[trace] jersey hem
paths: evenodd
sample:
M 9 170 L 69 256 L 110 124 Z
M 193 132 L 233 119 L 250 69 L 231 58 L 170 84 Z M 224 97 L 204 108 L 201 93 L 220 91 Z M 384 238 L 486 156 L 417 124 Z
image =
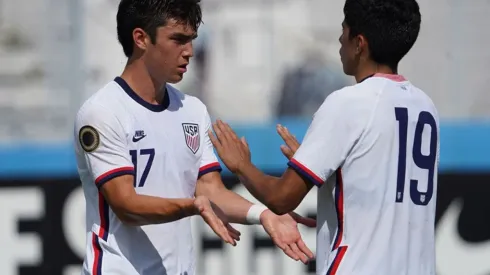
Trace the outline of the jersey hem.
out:
M 290 167 L 302 176 L 309 180 L 312 183 L 318 187 L 320 187 L 323 185 L 324 181 L 309 169 L 296 160 L 292 158 L 288 163 L 287 165 Z

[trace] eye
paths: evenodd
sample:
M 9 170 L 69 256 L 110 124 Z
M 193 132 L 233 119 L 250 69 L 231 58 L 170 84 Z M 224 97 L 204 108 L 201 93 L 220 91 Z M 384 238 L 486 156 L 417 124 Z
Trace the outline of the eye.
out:
M 185 38 L 175 38 L 174 40 L 177 44 L 184 45 L 189 42 L 189 39 Z

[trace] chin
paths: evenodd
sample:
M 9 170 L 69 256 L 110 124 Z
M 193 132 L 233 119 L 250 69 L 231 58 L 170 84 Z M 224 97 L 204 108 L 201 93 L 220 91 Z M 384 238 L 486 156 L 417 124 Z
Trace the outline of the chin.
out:
M 354 75 L 353 70 L 352 70 L 348 67 L 344 65 L 343 68 L 344 75 L 345 74 L 349 76 L 353 76 Z
M 183 80 L 183 74 L 179 74 L 174 76 L 173 76 L 167 80 L 167 83 L 174 84 L 176 84 Z

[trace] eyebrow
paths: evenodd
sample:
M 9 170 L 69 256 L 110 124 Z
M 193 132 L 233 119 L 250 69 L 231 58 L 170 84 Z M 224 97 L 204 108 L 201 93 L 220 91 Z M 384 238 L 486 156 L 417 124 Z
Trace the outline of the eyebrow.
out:
M 197 33 L 196 33 L 192 35 L 190 35 L 182 33 L 175 33 L 171 35 L 171 38 L 177 39 L 190 40 L 196 39 L 198 37 Z

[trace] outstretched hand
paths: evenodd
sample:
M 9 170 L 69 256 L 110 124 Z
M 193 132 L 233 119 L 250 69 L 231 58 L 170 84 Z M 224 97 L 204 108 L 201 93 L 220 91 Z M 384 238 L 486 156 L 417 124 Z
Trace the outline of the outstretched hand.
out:
M 217 120 L 213 125 L 213 129 L 216 135 L 216 137 L 210 130 L 208 133 L 212 143 L 216 150 L 218 155 L 229 170 L 233 173 L 237 173 L 242 165 L 250 162 L 251 158 L 251 154 L 248 145 L 244 137 L 240 139 L 229 125 L 221 120 Z
M 240 232 L 231 226 L 226 219 L 223 218 L 224 216 L 220 209 L 213 205 L 209 200 L 209 199 L 203 196 L 198 196 L 194 201 L 194 205 L 199 214 L 203 219 L 220 238 L 227 243 L 236 246 L 236 241 L 240 241 Z
M 309 227 L 315 227 L 317 222 L 313 219 L 305 218 L 295 213 L 286 214 L 281 216 L 276 215 L 269 210 L 267 210 L 261 214 L 261 222 L 265 230 L 270 236 L 274 243 L 289 257 L 297 261 L 299 260 L 305 264 L 307 264 L 310 260 L 314 258 L 314 255 L 304 242 L 298 230 L 298 223 L 301 223 Z
M 298 149 L 300 145 L 295 136 L 291 134 L 287 128 L 279 124 L 278 124 L 276 128 L 277 132 L 281 137 L 285 143 L 285 145 L 281 145 L 280 149 L 286 158 L 291 159 L 295 153 Z

